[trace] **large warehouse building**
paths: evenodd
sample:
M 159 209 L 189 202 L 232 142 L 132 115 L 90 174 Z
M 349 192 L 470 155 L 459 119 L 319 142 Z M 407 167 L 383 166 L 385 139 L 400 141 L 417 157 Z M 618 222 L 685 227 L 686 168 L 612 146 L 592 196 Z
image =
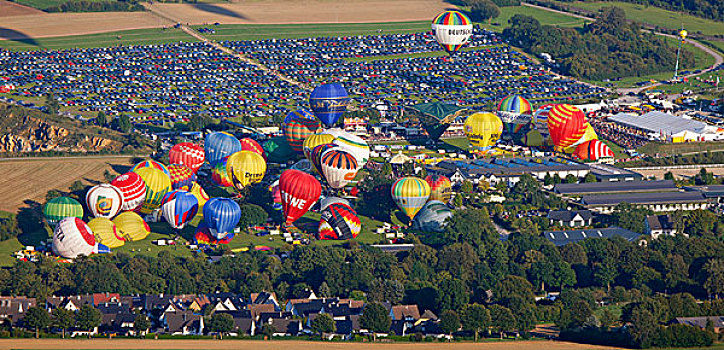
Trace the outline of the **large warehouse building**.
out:
M 620 113 L 608 118 L 608 121 L 614 122 L 618 124 L 645 132 L 651 140 L 659 140 L 676 143 L 694 141 L 705 141 L 724 140 L 724 133 L 718 132 L 718 128 L 700 121 L 688 119 L 657 111 L 651 111 L 640 116 L 624 113 Z

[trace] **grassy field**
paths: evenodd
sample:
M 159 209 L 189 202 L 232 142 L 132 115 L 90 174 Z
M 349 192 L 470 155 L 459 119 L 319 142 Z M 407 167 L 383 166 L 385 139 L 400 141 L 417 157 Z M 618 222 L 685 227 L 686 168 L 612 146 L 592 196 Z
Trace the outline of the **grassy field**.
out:
M 510 7 L 500 7 L 500 15 L 492 21 L 493 25 L 488 25 L 486 22 L 480 23 L 482 27 L 486 28 L 493 31 L 500 32 L 504 29 L 509 26 L 508 22 L 514 15 L 519 14 L 534 17 L 543 25 L 552 25 L 564 27 L 581 27 L 586 21 L 582 19 L 559 13 L 552 12 L 536 8 L 525 6 L 512 6 Z
M 153 29 L 143 29 L 122 31 L 98 34 L 71 36 L 16 40 L 0 40 L 0 48 L 17 51 L 22 51 L 44 49 L 64 49 L 98 47 L 108 47 L 122 45 L 143 45 L 173 43 L 181 41 L 188 42 L 194 42 L 199 40 L 178 29 L 169 28 L 165 30 L 160 28 Z
M 626 13 L 627 18 L 648 24 L 674 30 L 680 29 L 682 25 L 690 33 L 700 33 L 708 35 L 715 35 L 724 33 L 724 23 L 692 16 L 685 14 L 666 10 L 656 7 L 614 1 L 598 2 L 583 2 L 579 1 L 571 2 L 563 2 L 555 1 L 560 4 L 580 8 L 591 11 L 596 11 L 601 8 L 607 6 L 616 6 L 622 8 Z
M 66 0 L 14 0 L 16 3 L 27 6 L 43 10 L 54 6 L 58 6 L 66 2 Z M 109 0 L 86 0 L 92 2 L 104 2 Z

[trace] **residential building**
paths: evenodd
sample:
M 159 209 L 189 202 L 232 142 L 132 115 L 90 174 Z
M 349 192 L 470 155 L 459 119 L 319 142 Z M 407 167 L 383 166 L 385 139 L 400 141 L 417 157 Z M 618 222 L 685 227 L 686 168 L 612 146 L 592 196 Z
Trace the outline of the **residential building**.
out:
M 671 216 L 667 214 L 668 215 L 651 215 L 646 217 L 645 222 L 645 234 L 650 236 L 655 239 L 662 235 L 667 236 L 673 236 L 677 234 L 677 231 L 672 221 Z
M 591 211 L 587 210 L 555 210 L 549 212 L 547 216 L 551 224 L 566 227 L 573 227 L 571 228 L 580 227 L 591 226 L 593 219 L 593 215 Z

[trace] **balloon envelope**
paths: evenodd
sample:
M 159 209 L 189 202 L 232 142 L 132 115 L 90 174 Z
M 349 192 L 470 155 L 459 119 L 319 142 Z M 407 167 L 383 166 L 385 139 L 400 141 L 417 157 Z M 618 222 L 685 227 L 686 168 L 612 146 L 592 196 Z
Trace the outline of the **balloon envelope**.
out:
M 151 168 L 159 170 L 166 174 L 168 176 L 170 176 L 170 173 L 167 167 L 163 164 L 159 162 L 152 160 L 147 160 L 138 163 L 132 167 L 131 171 L 136 172 L 136 170 L 139 170 L 145 168 Z
M 67 217 L 60 221 L 54 231 L 53 236 L 52 250 L 54 254 L 67 258 L 73 259 L 81 255 L 89 256 L 93 252 L 96 242 L 93 233 L 86 223 L 79 218 L 73 217 Z
M 241 151 L 233 154 L 229 157 L 226 166 L 228 174 L 228 177 L 237 191 L 241 191 L 247 186 L 251 184 L 260 182 L 263 178 L 266 171 L 266 161 L 260 154 L 249 151 Z
M 355 238 L 361 232 L 361 222 L 357 214 L 350 206 L 340 203 L 333 203 L 326 207 L 321 213 L 318 231 L 318 239 L 347 240 Z
M 393 199 L 400 209 L 412 220 L 428 199 L 431 191 L 428 183 L 421 179 L 416 177 L 404 177 L 397 180 L 391 187 L 391 194 Z
M 134 171 L 142 178 L 146 185 L 146 196 L 141 207 L 141 213 L 148 214 L 160 207 L 164 195 L 172 189 L 171 181 L 168 175 L 157 169 L 148 167 L 142 168 Z
M 264 160 L 266 160 L 266 156 L 265 152 L 263 148 L 258 142 L 253 139 L 249 138 L 242 138 L 240 141 L 242 147 L 242 151 L 249 151 L 258 154 L 264 158 Z
M 55 226 L 62 220 L 67 217 L 83 218 L 83 206 L 76 200 L 69 197 L 61 196 L 63 197 L 57 197 L 50 200 L 45 204 L 43 211 L 44 217 L 51 226 Z
M 450 179 L 443 175 L 428 175 L 424 180 L 430 185 L 431 191 L 430 200 L 435 200 L 440 201 L 445 203 L 449 202 L 452 197 L 452 185 Z
M 196 233 L 194 238 L 195 238 L 197 244 L 215 245 L 220 244 L 226 244 L 230 243 L 234 236 L 234 233 L 230 233 L 221 239 L 216 239 L 211 233 L 210 229 L 206 223 L 202 221 L 199 225 Z
M 194 195 L 186 191 L 176 190 L 167 193 L 163 198 L 161 208 L 164 219 L 175 229 L 181 229 L 196 216 L 198 209 L 198 201 Z
M 196 182 L 193 183 L 193 184 L 190 192 L 195 196 L 198 202 L 198 212 L 203 213 L 203 208 L 205 204 L 210 198 L 201 185 Z
M 91 220 L 88 224 L 89 227 L 93 233 L 96 241 L 97 242 L 106 246 L 109 248 L 116 248 L 124 245 L 125 241 L 121 237 L 115 224 L 110 219 L 99 217 Z
M 328 144 L 334 141 L 335 137 L 328 134 L 319 133 L 308 136 L 304 141 L 303 144 L 303 152 L 305 156 L 310 162 L 315 163 L 311 158 L 311 154 L 314 148 L 319 145 L 324 144 Z
M 567 147 L 571 146 L 583 136 L 586 128 L 585 117 L 581 110 L 574 106 L 566 104 L 559 104 L 553 106 L 548 115 L 547 122 L 551 140 L 556 149 L 560 151 Z
M 283 172 L 279 181 L 279 186 L 281 195 L 285 224 L 290 225 L 295 221 L 305 214 L 320 197 L 321 193 L 321 185 L 313 176 L 298 170 L 290 169 Z
M 207 135 L 205 141 L 204 147 L 206 160 L 212 165 L 223 158 L 229 156 L 234 153 L 243 150 L 240 141 L 234 136 L 225 132 L 215 132 Z
M 350 133 L 345 132 L 344 134 L 338 136 L 332 143 L 340 148 L 345 151 L 353 155 L 357 160 L 358 165 L 358 169 L 364 167 L 368 160 L 369 160 L 370 152 L 369 146 L 365 140 L 358 136 Z
M 238 224 L 241 217 L 241 210 L 239 205 L 231 199 L 227 198 L 217 198 L 219 197 L 210 199 L 205 205 L 203 213 L 204 221 L 209 228 L 212 237 L 218 239 L 222 239 L 235 229 Z
M 452 53 L 458 50 L 467 43 L 472 34 L 473 28 L 471 20 L 465 15 L 458 11 L 444 11 L 436 16 L 432 22 L 432 28 L 433 34 L 436 40 L 448 53 Z
M 229 157 L 225 157 L 214 163 L 211 172 L 212 181 L 217 185 L 223 187 L 230 187 L 234 185 L 229 177 L 228 166 L 228 161 Z
M 532 108 L 530 102 L 524 98 L 518 95 L 509 95 L 500 101 L 498 108 L 499 111 L 507 112 L 517 114 L 531 114 Z
M 500 138 L 503 130 L 503 125 L 501 119 L 493 113 L 486 112 L 482 113 L 476 113 L 468 117 L 465 122 L 464 125 L 465 132 L 468 139 L 473 146 L 480 150 L 486 150 L 493 146 Z
M 112 218 L 120 212 L 123 206 L 123 195 L 120 189 L 110 184 L 103 184 L 92 187 L 88 190 L 85 198 L 87 207 L 93 216 L 96 217 Z
M 126 241 L 137 241 L 145 239 L 150 233 L 150 228 L 146 222 L 137 214 L 134 212 L 124 212 L 115 217 L 112 221 L 116 226 L 119 232 L 119 236 Z
M 184 165 L 180 164 L 172 164 L 168 166 L 170 174 L 170 179 L 172 184 L 172 188 L 176 190 L 183 190 L 187 191 L 190 190 L 193 183 L 196 179 L 196 174 L 188 167 Z
M 346 107 L 349 101 L 349 97 L 344 87 L 338 83 L 326 83 L 315 88 L 311 94 L 309 100 L 310 107 L 314 114 L 322 123 L 328 127 L 333 126 L 346 110 Z
M 119 189 L 122 193 L 124 200 L 121 211 L 134 211 L 139 209 L 145 200 L 146 194 L 146 185 L 143 179 L 135 172 L 128 172 L 117 177 L 110 183 Z
M 173 164 L 181 164 L 185 165 L 195 173 L 196 173 L 203 164 L 205 160 L 205 155 L 204 150 L 201 146 L 188 142 L 185 142 L 174 145 L 169 151 L 169 162 Z
M 329 143 L 327 144 L 322 144 L 315 147 L 310 153 L 309 161 L 311 162 L 314 168 L 318 174 L 323 175 L 321 164 L 321 158 L 324 153 L 329 150 L 337 147 L 336 145 Z
M 295 119 L 284 125 L 284 134 L 288 143 L 295 152 L 303 153 L 303 143 L 305 139 L 315 133 L 320 127 L 319 121 L 306 119 Z
M 413 220 L 413 228 L 424 231 L 441 232 L 443 231 L 446 224 L 445 220 L 453 216 L 453 212 L 442 202 L 437 200 L 431 200 L 423 206 L 423 207 Z
M 320 161 L 322 172 L 330 187 L 334 189 L 339 189 L 345 186 L 354 179 L 357 173 L 358 165 L 356 158 L 350 154 L 344 151 L 335 149 L 331 149 L 324 153 Z
M 281 163 L 285 162 L 294 155 L 294 151 L 293 151 L 285 137 L 280 136 L 271 139 L 264 142 L 262 147 L 263 147 L 267 156 L 267 161 L 275 163 Z
M 320 200 L 320 212 L 322 211 L 328 206 L 335 203 L 341 203 L 351 207 L 351 204 L 346 199 L 338 197 L 332 196 L 328 196 Z
M 583 160 L 590 160 L 595 161 L 601 158 L 614 158 L 614 153 L 606 144 L 599 140 L 591 140 L 578 145 L 574 154 L 579 158 Z

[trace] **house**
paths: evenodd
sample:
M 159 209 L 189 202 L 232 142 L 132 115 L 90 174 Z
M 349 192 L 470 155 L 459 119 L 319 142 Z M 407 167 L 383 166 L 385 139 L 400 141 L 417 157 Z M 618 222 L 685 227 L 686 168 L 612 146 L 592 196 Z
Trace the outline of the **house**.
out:
M 90 294 L 90 298 L 93 306 L 97 306 L 103 303 L 118 303 L 121 301 L 121 297 L 119 293 L 95 293 L 91 295 Z
M 28 308 L 36 306 L 36 298 L 18 297 L 0 297 L 0 319 L 5 320 L 10 320 L 12 326 L 16 326 L 23 318 Z
M 104 303 L 97 307 L 102 314 L 102 319 L 99 331 L 111 333 L 118 333 L 126 335 L 133 334 L 134 332 L 134 326 L 136 315 L 131 311 L 131 307 L 129 305 L 121 303 Z
M 215 314 L 227 314 L 233 317 L 234 323 L 234 329 L 233 333 L 235 333 L 238 335 L 244 335 L 253 336 L 256 332 L 256 319 L 252 315 L 251 310 L 239 310 L 235 311 L 216 311 Z
M 548 231 L 544 232 L 544 237 L 557 246 L 562 246 L 567 244 L 581 241 L 585 239 L 594 238 L 612 238 L 618 236 L 630 242 L 635 241 L 640 235 L 640 234 L 618 227 L 610 227 L 606 228 L 582 229 L 575 229 L 560 231 Z
M 673 236 L 677 234 L 677 230 L 674 226 L 671 216 L 667 214 L 668 215 L 651 215 L 646 217 L 645 222 L 645 234 L 650 236 L 655 239 L 662 235 L 669 236 Z
M 201 295 L 194 298 L 194 299 L 189 305 L 187 309 L 195 312 L 199 312 L 203 310 L 206 306 L 211 304 L 210 300 L 209 299 L 206 295 Z
M 574 228 L 577 227 L 592 226 L 593 216 L 592 211 L 586 210 L 551 210 L 547 216 L 551 225 L 556 225 L 566 227 L 570 227 Z
M 720 333 L 724 327 L 724 316 L 703 316 L 701 317 L 678 317 L 670 321 L 669 324 L 682 324 L 690 326 L 695 326 L 705 330 L 707 324 L 710 319 L 713 324 L 715 333 Z
M 251 293 L 250 295 L 249 304 L 253 304 L 257 305 L 266 304 L 274 305 L 274 309 L 277 311 L 281 311 L 281 308 L 275 293 L 262 292 L 260 293 Z
M 251 317 L 257 320 L 263 314 L 276 313 L 281 312 L 277 310 L 273 304 L 260 304 L 256 305 L 252 304 L 246 306 L 246 310 L 247 310 L 251 313 Z
M 271 318 L 267 322 L 273 327 L 274 331 L 273 336 L 295 336 L 299 334 L 302 330 L 302 324 L 300 320 Z
M 407 335 L 409 330 L 413 328 L 416 322 L 420 317 L 420 313 L 417 305 L 397 305 L 391 307 L 389 315 L 392 321 L 390 329 L 398 335 L 403 336 Z
M 164 314 L 165 333 L 172 335 L 202 335 L 204 330 L 204 321 L 203 316 L 194 314 L 190 311 L 179 311 L 177 312 L 170 312 Z

